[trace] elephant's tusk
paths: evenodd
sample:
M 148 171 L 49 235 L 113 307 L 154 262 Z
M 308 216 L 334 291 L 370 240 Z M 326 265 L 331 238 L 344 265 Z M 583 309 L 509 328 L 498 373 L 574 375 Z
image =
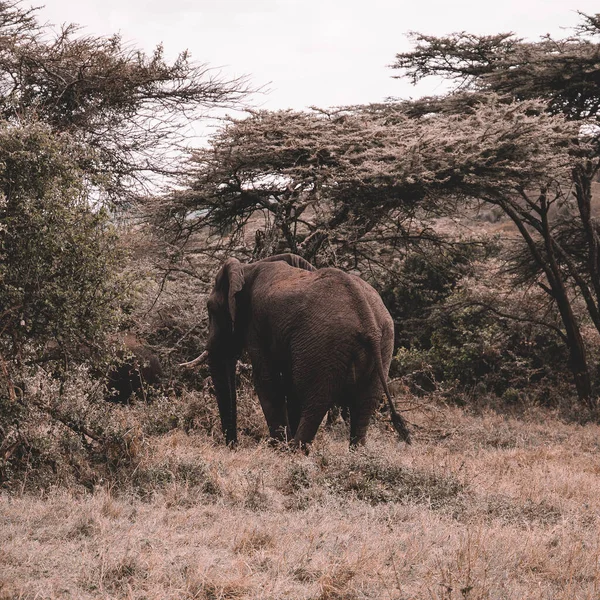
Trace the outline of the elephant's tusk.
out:
M 179 364 L 178 366 L 180 367 L 187 368 L 192 368 L 204 362 L 206 359 L 208 355 L 208 351 L 206 349 L 201 355 L 191 361 Z

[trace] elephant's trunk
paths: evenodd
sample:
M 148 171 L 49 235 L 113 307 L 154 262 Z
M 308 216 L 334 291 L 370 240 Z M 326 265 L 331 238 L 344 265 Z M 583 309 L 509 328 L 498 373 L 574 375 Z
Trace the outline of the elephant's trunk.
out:
M 232 446 L 237 443 L 237 406 L 235 378 L 236 366 L 236 360 L 230 357 L 212 356 L 208 354 L 208 362 L 217 400 L 221 421 L 223 433 L 224 433 L 227 445 Z

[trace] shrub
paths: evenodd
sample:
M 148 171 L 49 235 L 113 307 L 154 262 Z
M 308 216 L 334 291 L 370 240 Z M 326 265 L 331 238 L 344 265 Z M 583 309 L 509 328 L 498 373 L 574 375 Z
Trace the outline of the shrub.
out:
M 570 378 L 566 349 L 556 333 L 539 325 L 499 317 L 480 306 L 472 306 L 463 298 L 459 306 L 444 310 L 443 306 L 430 317 L 432 332 L 426 347 L 401 348 L 396 352 L 393 369 L 394 375 L 408 377 L 415 392 L 432 391 L 436 383 L 443 383 L 457 391 L 476 390 L 479 395 L 489 393 L 497 396 L 512 404 L 520 402 L 524 396 L 523 392 L 531 398 L 548 403 L 558 401 L 565 384 Z M 549 397 L 547 393 L 549 387 L 556 387 L 557 397 Z M 455 297 L 448 300 L 448 305 L 452 304 Z

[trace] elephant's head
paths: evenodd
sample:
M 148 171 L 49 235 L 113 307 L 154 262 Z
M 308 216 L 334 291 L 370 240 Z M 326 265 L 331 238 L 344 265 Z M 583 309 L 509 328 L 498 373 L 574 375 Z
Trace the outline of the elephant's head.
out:
M 240 327 L 243 309 L 239 304 L 236 296 L 242 289 L 245 282 L 243 265 L 236 258 L 231 258 L 226 261 L 217 274 L 214 287 L 207 301 L 209 320 L 209 332 L 206 350 L 208 362 L 217 399 L 223 431 L 225 435 L 227 444 L 235 444 L 237 440 L 237 412 L 235 379 L 236 363 L 242 348 L 242 334 Z
M 217 399 L 223 431 L 228 445 L 237 443 L 237 412 L 235 378 L 236 364 L 243 348 L 245 332 L 248 324 L 248 311 L 251 294 L 251 283 L 247 283 L 247 276 L 257 264 L 283 261 L 294 267 L 311 271 L 316 269 L 301 257 L 291 254 L 284 254 L 267 258 L 249 265 L 243 265 L 235 258 L 227 259 L 217 274 L 214 285 L 207 302 L 209 318 L 209 331 L 206 349 L 199 357 L 180 366 L 193 367 L 207 359 Z

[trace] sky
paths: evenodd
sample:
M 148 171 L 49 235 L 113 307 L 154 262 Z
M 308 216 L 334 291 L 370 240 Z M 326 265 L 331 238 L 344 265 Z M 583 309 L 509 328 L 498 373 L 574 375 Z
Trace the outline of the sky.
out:
M 493 2 L 477 0 L 413 0 L 408 2 L 386 0 L 158 0 L 48 0 L 39 13 L 40 18 L 57 26 L 70 22 L 81 24 L 84 33 L 106 35 L 120 33 L 124 39 L 149 52 L 159 43 L 163 43 L 166 56 L 172 58 L 185 49 L 189 50 L 193 59 L 220 69 L 225 77 L 250 75 L 253 87 L 266 90 L 253 99 L 255 106 L 270 109 L 304 109 L 310 106 L 326 107 L 384 101 L 387 97 L 412 98 L 441 91 L 441 84 L 434 80 L 424 82 L 415 88 L 409 82 L 392 78 L 398 73 L 389 68 L 396 54 L 411 49 L 407 32 L 414 31 L 434 35 L 442 35 L 457 31 L 486 34 L 512 31 L 523 38 L 536 39 L 547 32 L 559 38 L 580 21 L 577 10 L 591 15 L 600 10 L 600 5 L 593 0 L 504 0 Z

